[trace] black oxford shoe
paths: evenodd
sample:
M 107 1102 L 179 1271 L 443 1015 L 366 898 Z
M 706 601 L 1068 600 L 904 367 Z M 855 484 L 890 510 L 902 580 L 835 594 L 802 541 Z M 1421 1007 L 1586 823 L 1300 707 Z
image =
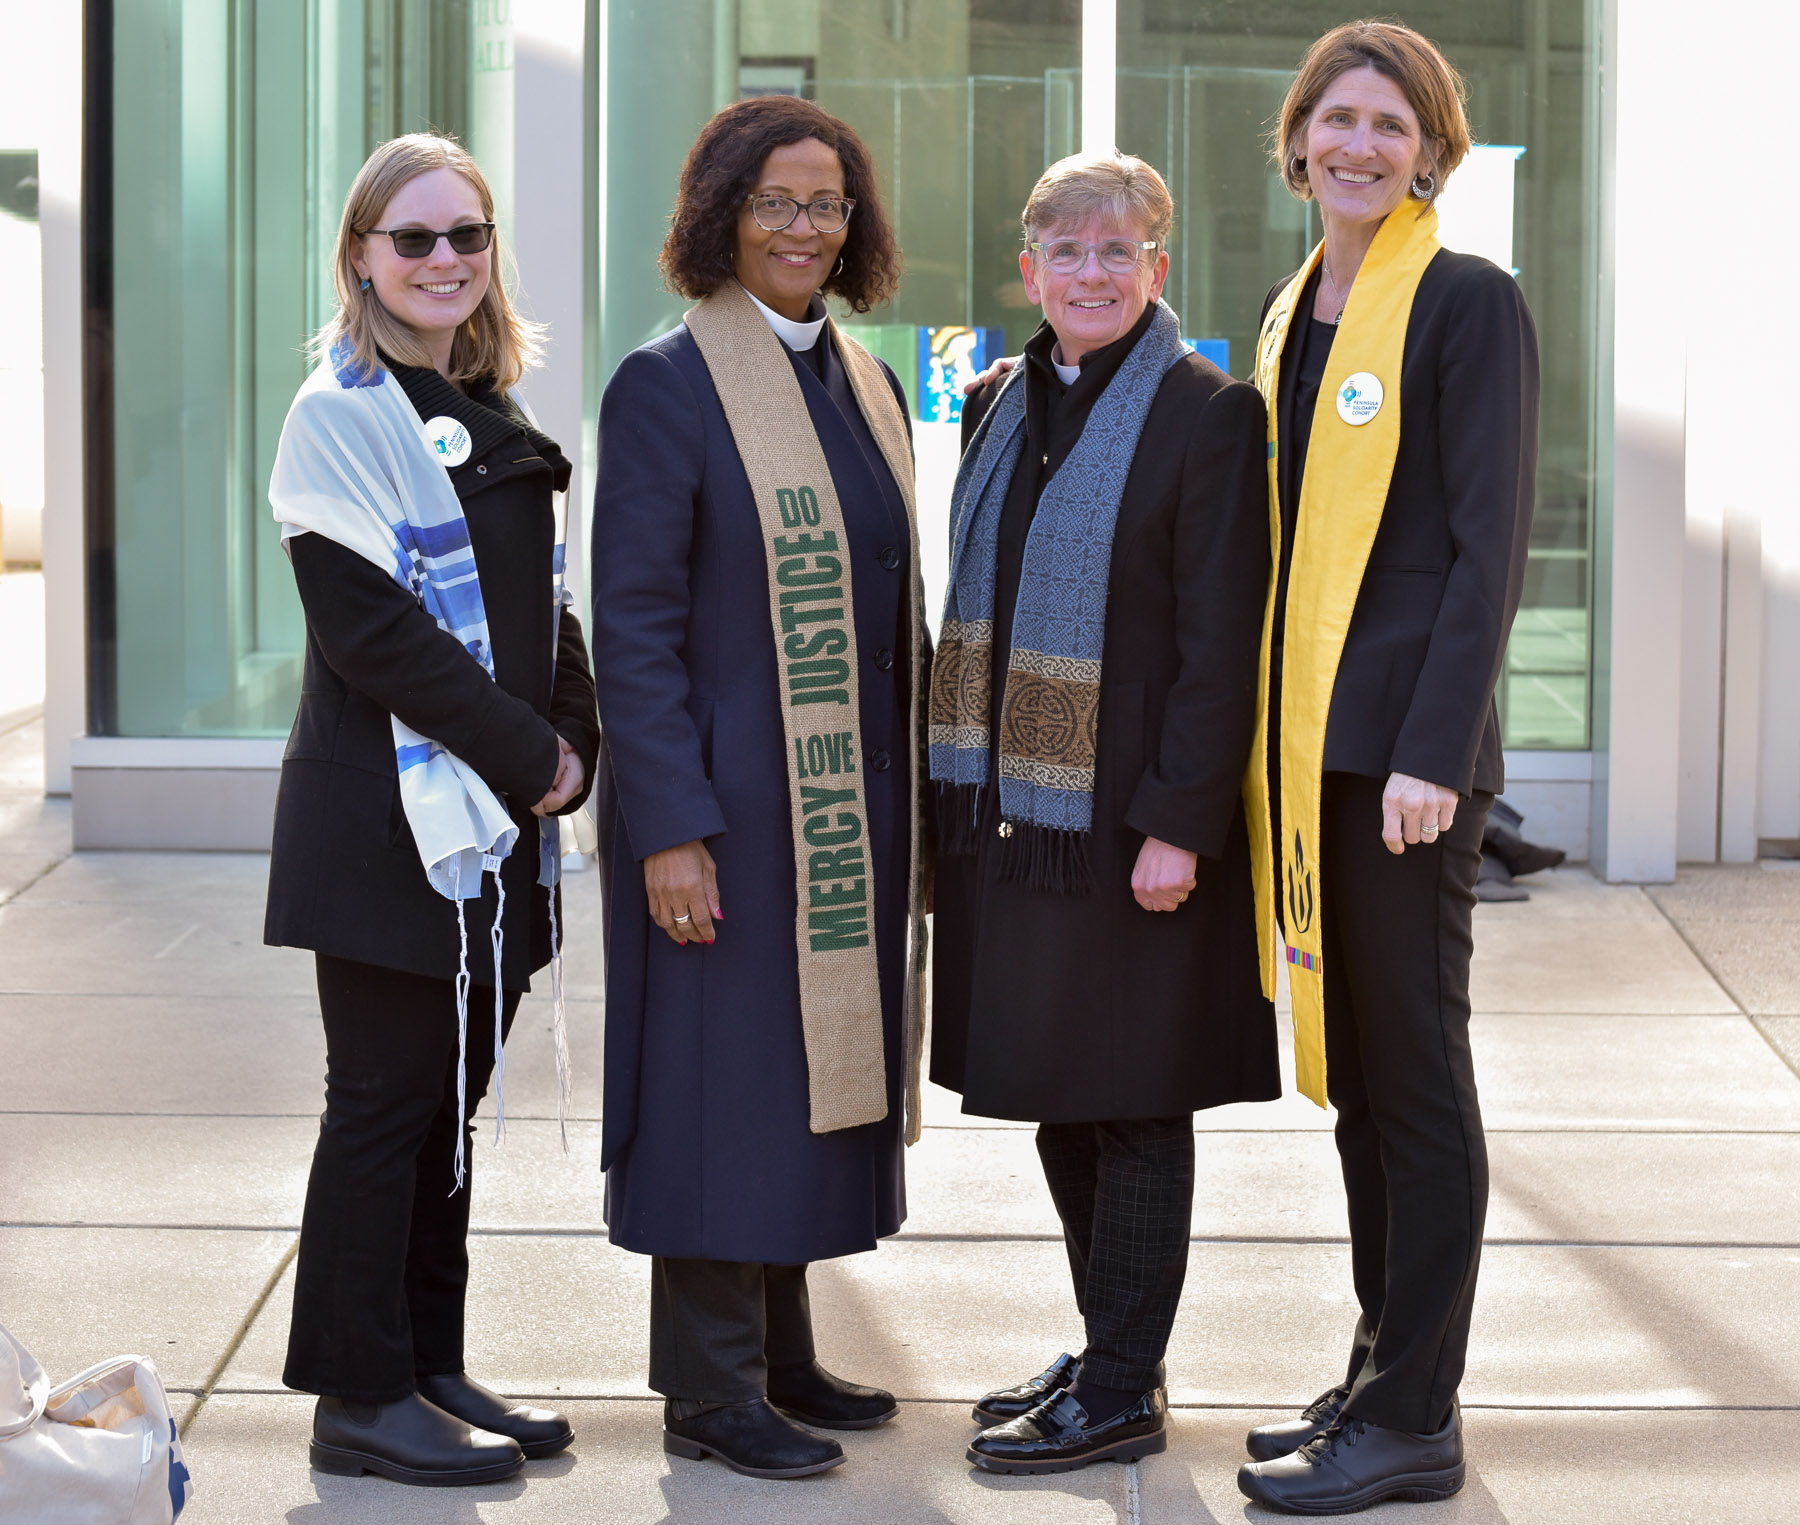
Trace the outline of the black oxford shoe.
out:
M 895 1397 L 885 1390 L 849 1383 L 824 1370 L 815 1360 L 768 1368 L 767 1394 L 770 1404 L 783 1413 L 810 1426 L 834 1430 L 858 1430 L 876 1427 L 894 1418 L 899 1412 Z
M 352 1477 L 369 1471 L 402 1483 L 431 1486 L 467 1485 L 504 1480 L 522 1470 L 526 1458 L 516 1440 L 469 1425 L 415 1393 L 392 1403 L 372 1404 L 321 1396 L 316 1405 L 310 1455 L 311 1465 L 321 1472 Z
M 527 1459 L 538 1459 L 558 1453 L 571 1443 L 574 1435 L 566 1418 L 556 1411 L 514 1403 L 461 1373 L 419 1376 L 418 1381 L 419 1394 L 438 1407 L 477 1428 L 509 1437 L 518 1443 Z
M 1436 1434 L 1417 1434 L 1374 1425 L 1342 1415 L 1329 1428 L 1291 1455 L 1264 1462 L 1243 1464 L 1237 1477 L 1241 1493 L 1275 1510 L 1296 1514 L 1327 1515 L 1355 1512 L 1386 1500 L 1431 1501 L 1446 1499 L 1461 1490 L 1465 1476 L 1459 1412 L 1454 1407 L 1448 1423 Z
M 1250 1429 L 1246 1441 L 1246 1450 L 1254 1461 L 1267 1461 L 1291 1454 L 1329 1427 L 1341 1412 L 1349 1396 L 1349 1389 L 1340 1385 L 1322 1394 L 1296 1418 Z
M 804 1432 L 777 1413 L 764 1398 L 708 1409 L 691 1416 L 679 1417 L 676 1403 L 666 1403 L 663 1446 L 666 1453 L 691 1460 L 715 1457 L 732 1470 L 750 1477 L 786 1479 L 808 1476 L 834 1468 L 846 1459 L 839 1444 Z
M 973 1420 L 984 1428 L 1000 1425 L 1021 1417 L 1049 1397 L 1072 1386 L 1079 1373 L 1079 1361 L 1066 1352 L 1059 1355 L 1049 1368 L 1037 1376 L 1015 1386 L 990 1392 L 979 1401 L 972 1411 Z
M 1144 1395 L 1116 1417 L 1096 1424 L 1069 1390 L 1059 1391 L 1019 1418 L 984 1430 L 971 1444 L 966 1458 L 985 1471 L 1010 1474 L 1054 1473 L 1075 1470 L 1100 1460 L 1128 1462 L 1166 1449 L 1166 1395 L 1160 1387 Z

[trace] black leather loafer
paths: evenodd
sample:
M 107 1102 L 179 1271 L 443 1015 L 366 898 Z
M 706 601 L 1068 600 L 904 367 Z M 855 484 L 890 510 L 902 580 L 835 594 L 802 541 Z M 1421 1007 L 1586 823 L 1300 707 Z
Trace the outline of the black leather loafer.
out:
M 826 1471 L 842 1463 L 845 1455 L 838 1443 L 806 1433 L 777 1413 L 764 1398 L 710 1409 L 689 1417 L 678 1417 L 673 1403 L 665 1404 L 664 1451 L 692 1461 L 714 1456 L 732 1470 L 746 1476 L 776 1479 L 798 1478 Z
M 849 1383 L 824 1370 L 816 1361 L 769 1367 L 766 1393 L 770 1404 L 781 1412 L 808 1425 L 831 1430 L 858 1430 L 876 1427 L 894 1418 L 899 1412 L 895 1397 L 885 1390 Z
M 971 1411 L 974 1421 L 984 1428 L 1000 1425 L 1022 1416 L 1051 1396 L 1072 1386 L 1079 1373 L 1079 1361 L 1066 1352 L 1059 1355 L 1049 1368 L 1035 1377 L 1017 1385 L 987 1393 Z
M 1079 1401 L 1067 1390 L 1057 1392 L 1020 1418 L 984 1430 L 971 1444 L 966 1458 L 985 1471 L 1010 1474 L 1054 1473 L 1075 1470 L 1099 1460 L 1128 1462 L 1166 1449 L 1166 1395 L 1160 1386 L 1143 1396 L 1121 1414 L 1099 1424 L 1093 1423 Z
M 1345 1415 L 1292 1455 L 1265 1462 L 1243 1464 L 1238 1473 L 1239 1490 L 1249 1499 L 1285 1513 L 1325 1515 L 1355 1512 L 1387 1500 L 1432 1501 L 1449 1498 L 1462 1488 L 1466 1474 L 1458 1411 L 1454 1407 L 1450 1419 L 1439 1433 L 1425 1435 L 1384 1428 Z
M 322 1472 L 353 1477 L 369 1471 L 401 1483 L 429 1486 L 469 1485 L 503 1480 L 520 1472 L 526 1459 L 518 1443 L 511 1438 L 470 1426 L 416 1394 L 392 1402 L 373 1405 L 323 1396 L 316 1405 L 310 1454 L 311 1466 Z
M 1269 1461 L 1295 1452 L 1330 1426 L 1341 1412 L 1349 1396 L 1349 1389 L 1340 1385 L 1322 1394 L 1296 1418 L 1250 1429 L 1246 1441 L 1246 1450 L 1254 1461 Z
M 420 1376 L 417 1380 L 420 1394 L 431 1403 L 476 1428 L 509 1437 L 518 1442 L 526 1459 L 538 1459 L 558 1453 L 571 1443 L 574 1435 L 566 1417 L 552 1410 L 514 1403 L 461 1373 Z

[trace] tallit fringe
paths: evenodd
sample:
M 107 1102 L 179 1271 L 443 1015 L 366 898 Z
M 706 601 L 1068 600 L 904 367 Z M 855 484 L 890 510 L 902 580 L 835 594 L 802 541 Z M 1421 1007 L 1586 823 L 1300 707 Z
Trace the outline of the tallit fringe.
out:
M 946 856 L 971 857 L 978 852 L 981 818 L 987 792 L 986 784 L 974 785 L 934 779 L 939 853 Z
M 553 1042 L 558 1082 L 558 1119 L 563 1151 L 566 1156 L 569 1151 L 566 1123 L 572 1092 L 572 1069 L 567 1036 L 562 957 L 557 909 L 557 885 L 552 883 L 548 893 L 552 955 L 550 967 Z
M 493 1077 L 497 1109 L 495 1143 L 500 1143 L 505 1135 L 504 1080 L 504 1032 L 503 1019 L 505 995 L 502 976 L 504 935 L 503 924 L 505 892 L 497 859 L 493 871 L 497 892 L 497 903 L 490 935 L 494 974 L 494 1064 Z
M 459 967 L 455 982 L 458 1029 L 457 1104 L 458 1127 L 456 1131 L 453 1196 L 464 1186 L 466 1170 L 465 1146 L 466 1130 L 462 1120 L 466 1114 L 466 1069 L 469 975 L 468 964 L 468 938 L 463 900 L 460 896 L 460 860 L 452 864 L 452 895 L 456 908 L 459 937 Z
M 1091 832 L 1071 832 L 1026 821 L 1014 821 L 1011 834 L 1001 840 L 1001 877 L 1044 891 L 1068 895 L 1091 894 L 1095 888 L 1090 855 Z
M 452 864 L 452 897 L 456 906 L 459 941 L 459 966 L 455 981 L 458 1031 L 457 1102 L 459 1125 L 456 1132 L 453 1196 L 466 1185 L 467 1162 L 466 1157 L 467 1073 L 468 997 L 472 979 L 468 965 L 468 935 L 464 905 L 460 892 L 460 862 Z M 494 1040 L 494 1081 L 497 1107 L 496 1145 L 505 1135 L 504 1089 L 504 989 L 502 975 L 505 892 L 497 860 L 493 860 L 497 899 L 490 939 L 495 977 Z M 560 988 L 559 969 L 553 973 L 553 985 Z M 567 1056 L 559 1046 L 559 1071 Z

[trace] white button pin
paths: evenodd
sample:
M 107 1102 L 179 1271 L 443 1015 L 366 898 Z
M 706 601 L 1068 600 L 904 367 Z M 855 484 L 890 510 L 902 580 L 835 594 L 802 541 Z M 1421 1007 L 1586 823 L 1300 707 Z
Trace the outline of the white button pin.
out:
M 472 444 L 467 428 L 455 419 L 445 415 L 440 415 L 428 420 L 424 426 L 424 437 L 435 458 L 446 468 L 461 466 L 469 457 Z

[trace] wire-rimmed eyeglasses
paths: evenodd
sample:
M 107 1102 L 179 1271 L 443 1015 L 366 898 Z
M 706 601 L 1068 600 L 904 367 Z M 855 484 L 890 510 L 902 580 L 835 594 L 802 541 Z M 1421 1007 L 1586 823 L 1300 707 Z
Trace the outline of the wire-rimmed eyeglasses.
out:
M 1137 240 L 1109 239 L 1095 244 L 1071 240 L 1053 240 L 1049 242 L 1032 242 L 1027 246 L 1042 258 L 1052 271 L 1064 275 L 1077 273 L 1085 268 L 1090 253 L 1096 255 L 1103 270 L 1118 275 L 1128 274 L 1136 269 L 1141 257 L 1159 247 L 1158 240 Z
M 776 194 L 754 194 L 747 198 L 754 219 L 761 228 L 771 232 L 784 230 L 794 223 L 802 209 L 806 210 L 812 229 L 823 234 L 837 233 L 846 226 L 856 203 L 852 198 L 823 197 L 807 202 Z

